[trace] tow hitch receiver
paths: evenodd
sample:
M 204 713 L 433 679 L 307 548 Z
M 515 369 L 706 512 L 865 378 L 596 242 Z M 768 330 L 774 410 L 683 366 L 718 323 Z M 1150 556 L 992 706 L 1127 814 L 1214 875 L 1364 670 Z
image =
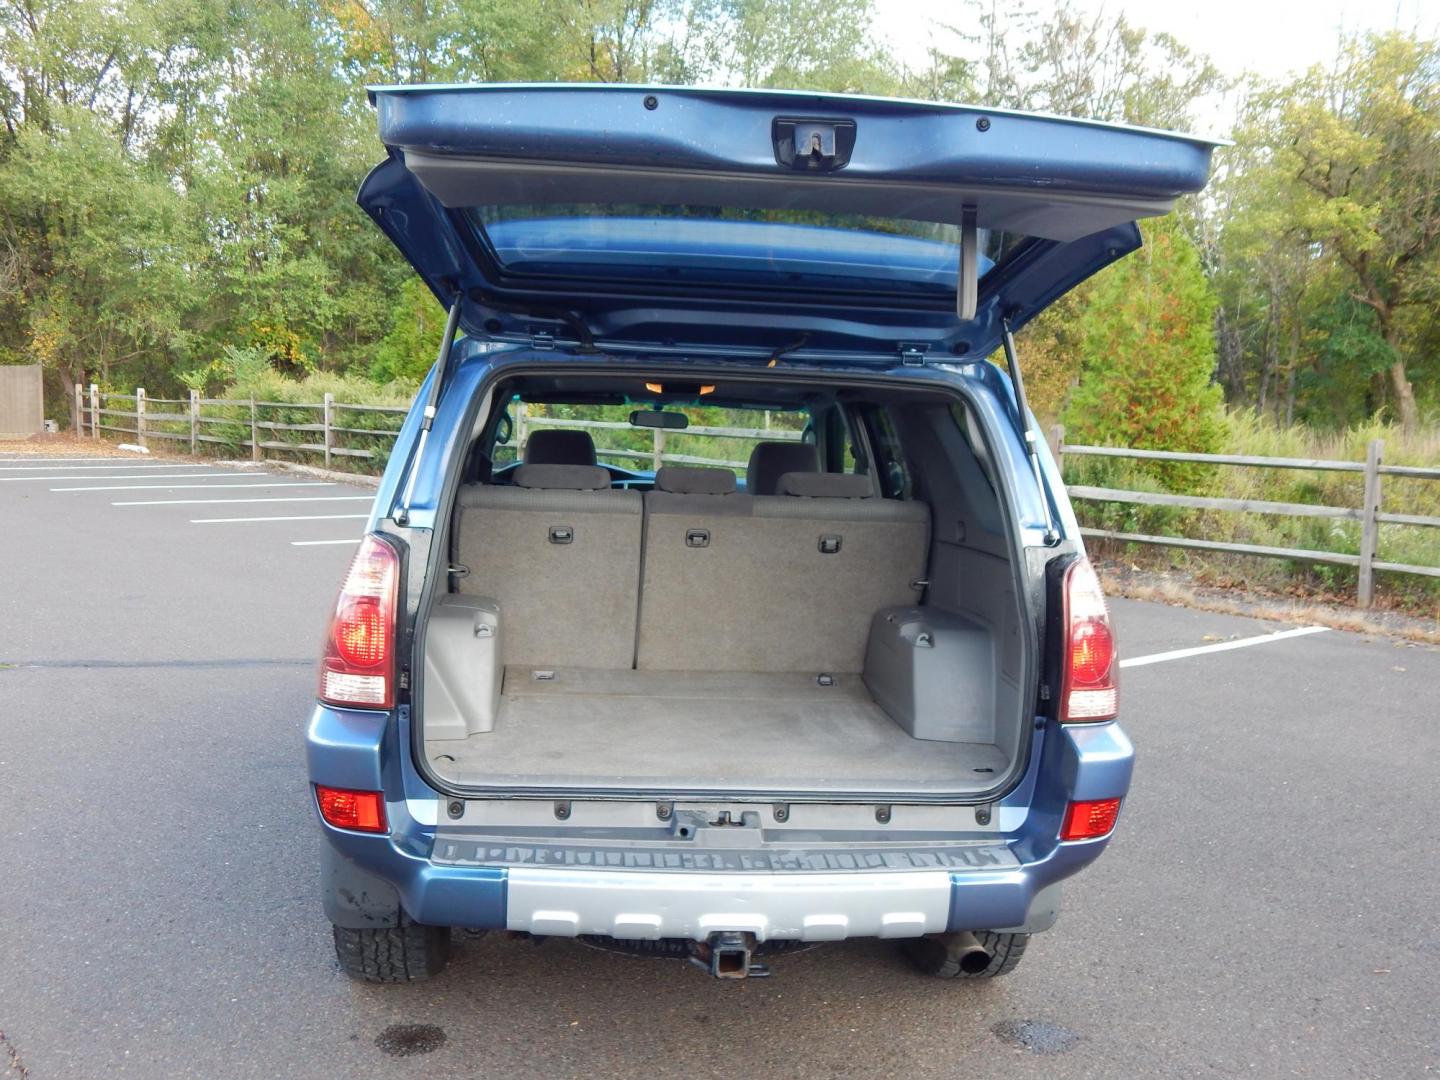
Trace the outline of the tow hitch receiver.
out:
M 692 943 L 690 961 L 717 979 L 742 979 L 750 977 L 767 977 L 772 973 L 766 964 L 752 962 L 751 958 L 757 944 L 754 933 L 729 931 L 712 934 L 708 941 Z

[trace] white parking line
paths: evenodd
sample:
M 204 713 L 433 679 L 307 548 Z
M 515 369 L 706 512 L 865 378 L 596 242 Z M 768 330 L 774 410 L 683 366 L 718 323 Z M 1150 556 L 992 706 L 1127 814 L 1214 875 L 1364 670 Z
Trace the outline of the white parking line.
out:
M 323 502 L 344 501 L 373 501 L 374 496 L 308 496 L 286 497 L 246 497 L 227 499 L 161 499 L 112 501 L 111 506 L 147 506 L 237 503 Z
M 16 465 L 8 461 L 4 464 L 0 464 L 0 471 L 49 471 L 72 470 L 130 470 L 205 469 L 219 467 L 210 463 L 174 463 L 116 462 L 112 461 L 77 464 L 50 464 Z
M 335 486 L 334 482 L 311 481 L 298 483 L 282 481 L 275 483 L 253 483 L 235 484 L 231 483 L 211 484 L 163 484 L 107 485 L 71 487 L 54 487 L 47 490 L 54 492 L 78 492 L 124 490 L 170 490 L 192 488 L 198 488 L 216 490 L 237 490 L 251 488 L 271 488 L 278 487 L 293 488 L 323 486 Z
M 0 461 L 10 465 L 23 462 L 30 463 L 62 462 L 71 463 L 89 463 L 115 465 L 145 464 L 152 460 L 141 456 L 136 456 L 132 458 L 116 457 L 86 457 L 80 456 L 48 457 L 11 456 L 13 457 L 0 457 Z
M 342 540 L 321 540 L 291 541 L 291 546 L 314 546 L 348 544 L 358 544 L 361 538 L 351 538 Z
M 124 480 L 135 479 L 154 480 L 170 478 L 179 479 L 253 477 L 258 474 L 245 472 L 185 473 L 176 473 L 162 472 L 158 473 L 106 474 L 75 476 L 57 475 L 10 477 L 0 477 L 0 482 L 37 481 L 61 481 L 70 482 L 82 480 Z
M 208 519 L 190 519 L 190 523 L 194 524 L 211 523 L 240 523 L 319 520 L 367 519 L 369 514 L 330 514 L 324 515 L 272 516 Z
M 1166 652 L 1121 660 L 1120 668 L 1144 666 L 1214 652 L 1226 651 L 1324 632 L 1329 628 L 1322 626 L 1307 626 L 1269 634 Z

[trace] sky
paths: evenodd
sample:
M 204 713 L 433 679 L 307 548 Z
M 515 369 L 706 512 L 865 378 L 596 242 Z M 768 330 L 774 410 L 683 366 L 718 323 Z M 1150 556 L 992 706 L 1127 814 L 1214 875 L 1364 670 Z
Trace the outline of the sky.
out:
M 1075 0 L 1076 6 L 1089 13 L 1124 14 L 1132 24 L 1153 31 L 1167 31 L 1195 51 L 1207 53 L 1220 69 L 1233 76 L 1248 71 L 1273 79 L 1333 58 L 1340 32 L 1380 31 L 1394 28 L 1417 31 L 1424 36 L 1440 36 L 1440 0 L 1202 0 Z M 924 65 L 928 44 L 952 44 L 954 40 L 936 27 L 970 18 L 971 9 L 958 0 L 877 0 L 878 24 L 900 56 L 916 66 Z M 1229 114 L 1224 103 L 1215 101 L 1199 111 L 1206 134 L 1218 134 L 1227 125 Z M 1029 5 L 1042 15 L 1053 8 L 1053 0 L 1031 0 Z

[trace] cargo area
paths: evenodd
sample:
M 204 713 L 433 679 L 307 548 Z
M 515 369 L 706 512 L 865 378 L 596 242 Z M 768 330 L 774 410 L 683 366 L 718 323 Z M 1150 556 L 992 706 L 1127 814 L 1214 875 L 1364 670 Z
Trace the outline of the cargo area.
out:
M 992 790 L 1008 776 L 1024 751 L 1023 627 L 1002 513 L 960 412 L 939 401 L 905 398 L 886 408 L 883 424 L 811 403 L 805 441 L 757 441 L 745 470 L 667 464 L 649 475 L 600 464 L 587 432 L 555 428 L 530 432 L 517 461 L 496 467 L 491 453 L 473 454 L 450 517 L 451 582 L 431 603 L 425 632 L 421 738 L 427 767 L 445 784 L 462 789 L 748 793 L 804 796 L 970 796 Z M 823 428 L 846 446 L 824 446 Z
M 439 746 L 433 763 L 444 774 L 512 785 L 589 786 L 601 782 L 627 788 L 678 787 L 812 791 L 915 787 L 946 791 L 969 783 L 979 789 L 992 785 L 1007 763 L 996 744 L 928 741 L 910 737 L 877 705 L 859 675 L 836 675 L 827 686 L 804 674 L 544 670 L 507 668 L 494 731 Z

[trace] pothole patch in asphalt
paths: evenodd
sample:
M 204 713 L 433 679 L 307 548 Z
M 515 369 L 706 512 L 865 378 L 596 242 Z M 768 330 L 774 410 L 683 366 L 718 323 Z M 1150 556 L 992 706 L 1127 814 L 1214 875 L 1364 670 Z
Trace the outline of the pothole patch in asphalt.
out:
M 1053 1055 L 1067 1052 L 1075 1048 L 1083 1037 L 1060 1025 L 1045 1021 L 1026 1019 L 1005 1019 L 993 1025 L 991 1030 L 1001 1041 L 1040 1055 Z
M 429 1053 L 444 1045 L 447 1039 L 446 1033 L 438 1026 L 430 1024 L 392 1024 L 384 1029 L 375 1039 L 375 1045 L 386 1054 L 397 1057 L 403 1057 Z

